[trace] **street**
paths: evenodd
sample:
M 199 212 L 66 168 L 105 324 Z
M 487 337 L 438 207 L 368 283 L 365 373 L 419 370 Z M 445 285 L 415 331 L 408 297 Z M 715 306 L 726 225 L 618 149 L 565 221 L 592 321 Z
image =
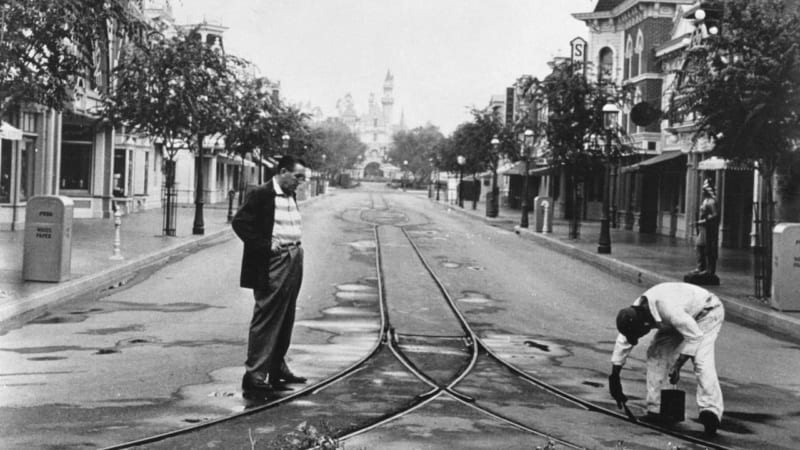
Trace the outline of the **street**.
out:
M 590 403 L 616 410 L 607 388 L 616 311 L 629 304 L 649 286 L 623 282 L 605 272 L 520 238 L 509 229 L 491 226 L 460 214 L 455 207 L 432 203 L 422 191 L 400 191 L 369 182 L 354 190 L 339 190 L 302 208 L 305 267 L 289 364 L 315 384 L 362 361 L 379 343 L 382 327 L 378 299 L 382 296 L 400 349 L 419 356 L 413 364 L 439 384 L 451 383 L 455 391 L 528 427 L 584 448 L 614 447 L 621 440 L 626 448 L 665 448 L 676 439 L 620 420 L 580 411 L 551 400 L 533 405 L 534 393 L 484 358 L 466 379 L 457 379 L 465 364 L 460 325 L 412 250 L 418 251 L 482 343 L 504 361 L 547 384 Z M 232 236 L 222 243 L 177 256 L 163 266 L 135 274 L 125 286 L 59 306 L 0 337 L 0 433 L 1 448 L 65 448 L 108 447 L 243 412 L 247 407 L 239 391 L 252 303 L 251 291 L 238 288 L 242 244 Z M 800 370 L 799 346 L 726 321 L 717 343 L 716 360 L 727 408 L 716 443 L 733 448 L 795 448 L 800 440 L 797 374 Z M 259 442 L 268 443 L 305 420 L 355 423 L 389 413 L 428 389 L 424 384 L 399 375 L 370 386 L 355 384 L 359 374 L 344 383 L 267 411 L 276 417 L 255 428 Z M 546 442 L 453 407 L 452 400 L 439 400 L 420 410 L 345 440 L 349 448 L 405 448 L 432 445 L 429 437 L 463 431 L 459 448 L 529 448 Z M 623 373 L 623 384 L 635 414 L 644 414 L 644 357 L 649 339 L 642 339 Z M 678 426 L 682 432 L 699 437 L 691 364 L 685 365 L 679 387 L 686 391 L 687 420 Z M 379 373 L 395 372 L 385 350 L 361 372 L 362 382 Z M 179 446 L 213 441 L 224 428 L 208 427 Z M 376 269 L 376 245 L 380 247 L 382 275 Z M 248 433 L 236 433 L 237 439 L 248 443 Z M 363 387 L 361 398 L 351 388 Z

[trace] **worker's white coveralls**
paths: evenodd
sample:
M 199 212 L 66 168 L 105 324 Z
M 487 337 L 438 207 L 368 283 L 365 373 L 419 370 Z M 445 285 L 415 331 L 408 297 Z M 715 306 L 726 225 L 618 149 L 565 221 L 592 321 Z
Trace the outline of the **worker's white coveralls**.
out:
M 669 371 L 680 353 L 694 357 L 694 370 L 697 380 L 696 398 L 699 411 L 710 410 L 721 420 L 723 411 L 723 398 L 715 366 L 715 342 L 724 319 L 724 307 L 717 296 L 698 286 L 686 283 L 673 282 L 659 284 L 645 292 L 633 303 L 638 306 L 644 301 L 648 302 L 650 311 L 659 327 L 647 351 L 647 411 L 658 414 L 660 407 L 661 388 L 668 379 Z M 622 334 L 618 334 L 612 356 L 612 364 L 623 366 L 633 347 Z

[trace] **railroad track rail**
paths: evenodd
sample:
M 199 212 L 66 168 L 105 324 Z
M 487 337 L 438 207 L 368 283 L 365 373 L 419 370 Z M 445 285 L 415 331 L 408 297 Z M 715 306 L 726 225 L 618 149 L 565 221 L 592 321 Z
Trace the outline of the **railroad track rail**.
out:
M 315 384 L 235 414 L 197 424 L 189 427 L 112 446 L 106 449 L 119 449 L 139 447 L 170 448 L 190 447 L 190 443 L 201 433 L 220 435 L 228 430 L 241 438 L 243 428 L 249 430 L 258 423 L 272 423 L 266 416 L 282 407 L 304 399 L 312 399 L 330 395 L 332 399 L 343 394 L 330 393 L 350 381 L 364 389 L 365 381 L 375 377 L 390 358 L 402 367 L 417 384 L 408 383 L 407 399 L 402 403 L 343 427 L 335 438 L 346 441 L 375 432 L 397 420 L 416 413 L 434 402 L 447 399 L 498 423 L 546 443 L 550 442 L 564 448 L 589 448 L 586 441 L 561 429 L 554 431 L 540 423 L 508 414 L 481 399 L 492 394 L 481 389 L 475 381 L 467 382 L 468 377 L 480 378 L 489 367 L 518 384 L 524 385 L 536 395 L 549 397 L 562 408 L 584 415 L 590 414 L 640 427 L 681 441 L 682 448 L 703 448 L 724 450 L 728 447 L 671 429 L 633 419 L 624 414 L 600 406 L 573 395 L 529 374 L 503 359 L 481 340 L 407 229 L 408 221 L 399 211 L 391 209 L 385 198 L 376 199 L 371 196 L 367 210 L 360 215 L 361 220 L 372 223 L 376 248 L 375 252 L 380 318 L 379 336 L 374 346 L 363 358 L 342 371 Z M 433 329 L 429 335 L 417 333 L 417 329 L 406 325 L 414 318 L 412 313 L 394 323 L 392 313 L 397 307 L 389 303 L 390 298 L 398 294 L 386 292 L 388 274 L 384 259 L 386 250 L 398 248 L 415 257 L 429 280 L 415 280 L 419 283 L 428 282 L 436 287 L 437 294 L 427 301 L 444 304 L 455 322 L 450 331 L 460 329 L 460 333 L 438 333 Z

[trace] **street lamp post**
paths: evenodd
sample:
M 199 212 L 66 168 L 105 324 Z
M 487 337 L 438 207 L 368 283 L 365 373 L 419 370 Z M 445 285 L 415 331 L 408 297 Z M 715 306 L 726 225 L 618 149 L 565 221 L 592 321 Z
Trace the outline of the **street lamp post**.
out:
M 433 198 L 433 171 L 434 167 L 433 158 L 431 157 L 429 158 L 428 158 L 430 169 L 430 171 L 428 175 L 428 198 L 431 199 Z
M 499 210 L 499 196 L 497 180 L 497 167 L 499 160 L 499 146 L 500 142 L 496 134 L 490 142 L 492 148 L 493 168 L 491 192 L 489 194 L 487 198 L 486 216 L 492 218 L 497 217 Z
M 404 192 L 406 189 L 406 183 L 407 177 L 408 171 L 407 173 L 408 161 L 404 159 L 403 164 L 403 174 L 401 179 L 401 183 L 402 189 Z
M 459 166 L 459 181 L 457 190 L 458 202 L 459 207 L 463 208 L 463 168 L 466 162 L 466 158 L 461 155 L 457 155 L 457 162 Z
M 287 132 L 282 135 L 282 149 L 283 149 L 285 153 L 289 148 L 290 136 Z
M 436 171 L 436 201 L 439 202 L 440 198 L 440 170 L 437 164 Z
M 282 140 L 282 148 L 284 155 L 285 156 L 288 152 L 290 139 L 291 139 L 289 134 L 288 133 L 284 133 L 281 138 Z
M 198 134 L 197 139 L 197 145 L 198 153 L 196 158 L 195 173 L 196 180 L 195 205 L 195 214 L 192 231 L 192 235 L 204 235 L 204 225 L 203 210 L 204 204 L 203 155 L 203 141 L 204 137 L 202 134 Z
M 326 192 L 326 186 L 325 184 L 327 180 L 327 164 L 326 166 L 327 155 L 323 153 L 321 156 L 322 158 L 322 169 L 321 178 L 322 176 L 321 188 L 320 193 L 325 194 Z
M 525 162 L 523 178 L 523 196 L 521 204 L 521 210 L 522 208 L 520 223 L 520 228 L 529 228 L 529 205 L 528 201 L 529 193 L 529 184 L 528 180 L 530 152 L 533 143 L 534 133 L 531 129 L 526 129 L 524 133 L 524 140 L 521 148 L 521 152 Z
M 599 239 L 597 252 L 601 254 L 610 254 L 612 249 L 611 245 L 610 230 L 609 197 L 610 186 L 609 165 L 606 163 L 605 177 L 603 193 L 603 206 Z M 605 156 L 609 159 L 611 152 L 611 146 L 612 132 L 616 124 L 619 111 L 617 107 L 611 103 L 607 103 L 602 110 L 606 135 L 605 142 Z

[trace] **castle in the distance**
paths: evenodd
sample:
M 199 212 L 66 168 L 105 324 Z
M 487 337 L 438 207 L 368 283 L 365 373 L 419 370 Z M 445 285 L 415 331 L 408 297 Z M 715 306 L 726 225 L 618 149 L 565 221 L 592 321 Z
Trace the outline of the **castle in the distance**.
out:
M 367 147 L 366 151 L 358 165 L 354 167 L 353 176 L 358 178 L 385 177 L 392 178 L 401 170 L 389 162 L 386 157 L 394 133 L 405 128 L 403 113 L 398 124 L 393 124 L 394 95 L 393 97 L 394 77 L 388 70 L 383 85 L 383 95 L 378 105 L 374 93 L 370 93 L 367 112 L 360 115 L 356 111 L 351 93 L 346 94 L 344 98 L 337 101 L 338 118 L 354 132 Z

